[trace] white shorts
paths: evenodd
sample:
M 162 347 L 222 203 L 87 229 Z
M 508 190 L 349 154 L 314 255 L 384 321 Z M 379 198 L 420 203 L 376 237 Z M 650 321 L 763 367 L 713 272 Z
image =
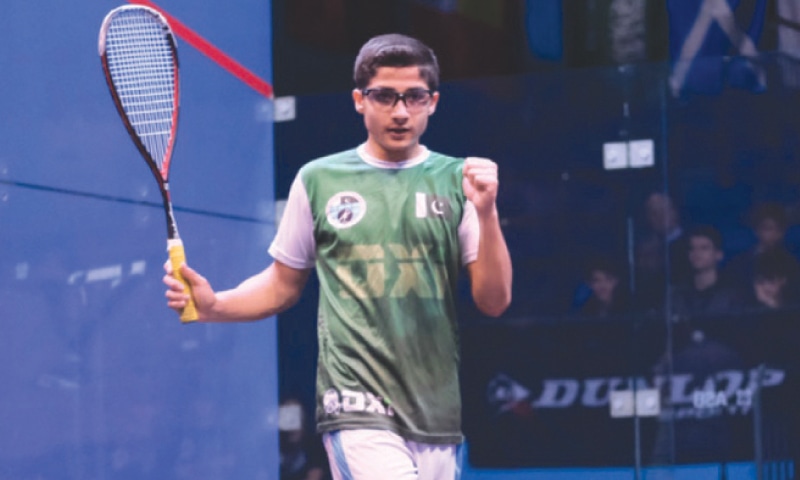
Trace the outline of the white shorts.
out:
M 391 431 L 383 430 L 359 429 L 355 430 L 340 430 L 324 434 L 323 439 L 334 480 L 459 480 L 461 472 L 461 446 L 452 444 L 444 445 L 421 443 L 406 440 Z

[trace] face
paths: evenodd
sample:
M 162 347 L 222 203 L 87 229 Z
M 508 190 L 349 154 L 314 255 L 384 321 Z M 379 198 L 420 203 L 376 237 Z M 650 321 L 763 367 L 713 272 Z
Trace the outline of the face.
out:
M 596 298 L 603 303 L 607 304 L 611 303 L 615 289 L 618 283 L 618 279 L 613 275 L 603 271 L 596 270 L 591 273 L 589 284 Z
M 646 203 L 646 211 L 648 222 L 653 230 L 665 235 L 671 231 L 678 224 L 677 213 L 670 199 L 666 196 L 660 193 L 654 193 L 648 199 Z
M 426 129 L 429 116 L 434 113 L 439 97 L 438 92 L 434 92 L 427 104 L 420 107 L 407 106 L 402 99 L 391 105 L 385 105 L 376 100 L 377 96 L 370 94 L 365 96 L 361 90 L 355 89 L 352 94 L 356 110 L 363 115 L 368 137 L 366 144 L 368 153 L 380 159 L 390 161 L 402 161 L 413 157 L 420 152 L 420 138 Z M 402 94 L 414 89 L 428 90 L 428 85 L 420 75 L 418 67 L 380 67 L 366 89 L 390 89 Z
M 753 285 L 756 296 L 763 304 L 771 306 L 777 306 L 781 301 L 783 289 L 786 283 L 786 278 L 782 277 L 773 278 L 769 278 L 758 276 L 754 281 Z
M 759 243 L 766 248 L 773 248 L 782 242 L 784 233 L 779 224 L 774 219 L 763 219 L 758 225 L 755 232 L 757 236 Z
M 712 240 L 702 236 L 690 237 L 689 255 L 689 259 L 692 266 L 695 271 L 703 271 L 716 268 L 719 261 L 722 261 L 722 252 L 717 250 Z

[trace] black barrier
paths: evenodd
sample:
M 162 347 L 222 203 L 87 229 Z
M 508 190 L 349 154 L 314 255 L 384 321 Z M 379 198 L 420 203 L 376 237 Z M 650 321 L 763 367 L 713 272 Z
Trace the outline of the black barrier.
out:
M 715 317 L 675 319 L 666 323 L 660 315 L 606 319 L 569 318 L 470 323 L 463 328 L 463 372 L 465 429 L 470 445 L 470 462 L 477 467 L 502 468 L 635 465 L 637 451 L 645 465 L 754 461 L 758 444 L 763 462 L 797 458 L 800 417 L 797 411 L 800 346 L 800 317 L 795 310 L 775 313 L 751 312 Z M 612 392 L 629 390 L 640 391 L 657 389 L 660 409 L 656 416 L 612 418 L 609 400 Z M 759 442 L 755 442 L 754 409 L 759 406 Z

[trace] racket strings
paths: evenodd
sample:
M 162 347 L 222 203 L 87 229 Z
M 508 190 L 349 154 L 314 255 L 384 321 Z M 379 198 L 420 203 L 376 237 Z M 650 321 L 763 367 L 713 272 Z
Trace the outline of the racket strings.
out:
M 117 15 L 110 24 L 106 38 L 106 55 L 109 74 L 122 107 L 131 125 L 160 169 L 169 154 L 174 119 L 176 70 L 173 47 L 163 25 L 153 16 L 145 12 L 133 10 Z

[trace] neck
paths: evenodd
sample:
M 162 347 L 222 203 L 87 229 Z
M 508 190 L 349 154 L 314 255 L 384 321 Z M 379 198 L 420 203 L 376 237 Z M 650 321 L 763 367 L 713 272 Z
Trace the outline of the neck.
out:
M 382 147 L 369 139 L 364 143 L 365 153 L 379 160 L 391 162 L 402 162 L 413 158 L 422 153 L 424 147 L 418 143 L 405 149 L 395 150 L 389 150 Z
M 701 291 L 713 286 L 717 281 L 717 273 L 716 269 L 707 269 L 709 270 L 702 271 L 695 274 L 694 279 L 694 285 L 696 290 Z

